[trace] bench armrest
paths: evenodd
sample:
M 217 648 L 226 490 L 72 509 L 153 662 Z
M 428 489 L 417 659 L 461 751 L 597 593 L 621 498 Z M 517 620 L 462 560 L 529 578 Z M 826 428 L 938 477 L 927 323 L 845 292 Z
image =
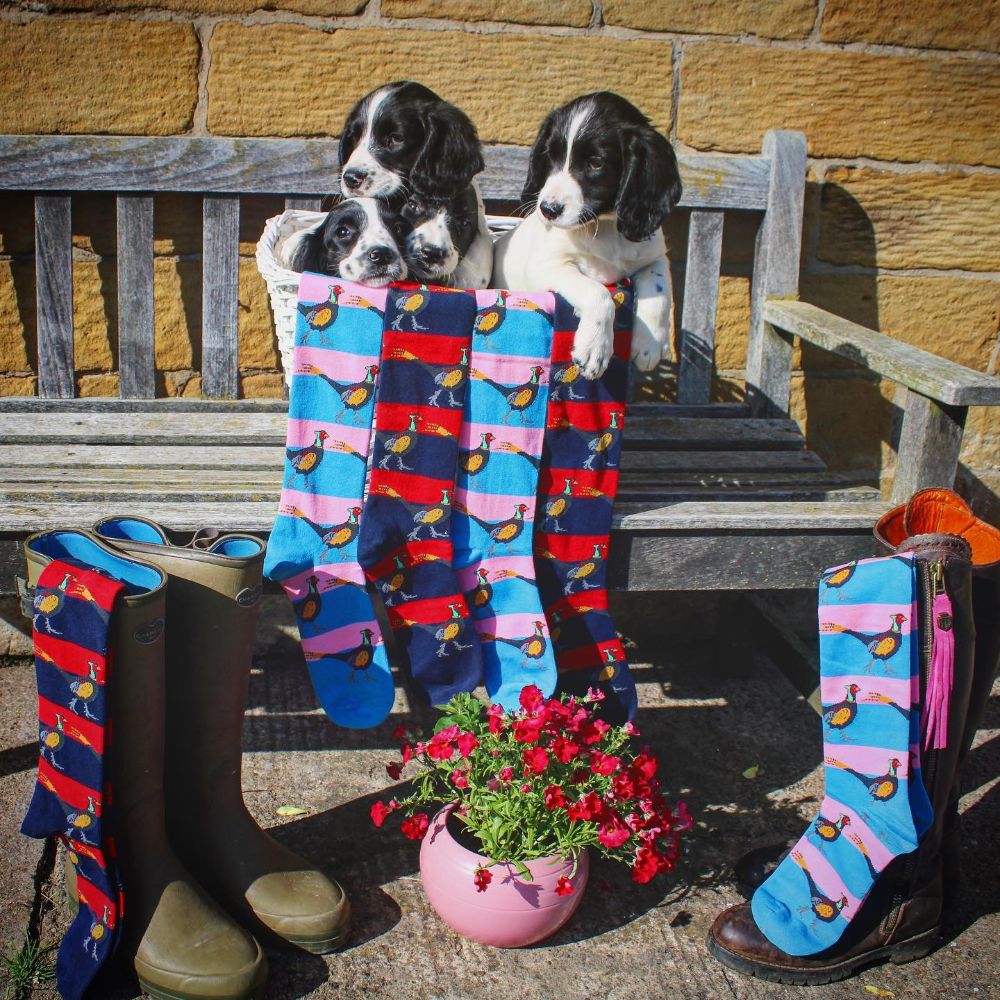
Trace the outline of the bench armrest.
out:
M 973 370 L 854 323 L 805 302 L 771 299 L 763 305 L 764 320 L 775 327 L 859 364 L 940 403 L 953 406 L 1000 405 L 1000 378 Z

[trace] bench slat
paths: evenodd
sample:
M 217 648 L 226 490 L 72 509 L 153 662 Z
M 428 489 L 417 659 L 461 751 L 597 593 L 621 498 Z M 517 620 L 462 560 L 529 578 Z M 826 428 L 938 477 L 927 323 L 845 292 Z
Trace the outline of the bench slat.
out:
M 46 412 L 42 410 L 30 413 L 5 413 L 0 420 L 0 434 L 5 443 L 30 445 L 45 443 L 111 445 L 218 445 L 239 448 L 245 445 L 284 445 L 286 438 L 286 417 L 283 413 L 197 412 L 186 414 L 180 421 L 167 412 L 139 412 L 127 415 L 102 412 Z M 717 420 L 710 418 L 647 417 L 640 414 L 628 418 L 625 429 L 625 445 L 658 450 L 681 449 L 697 451 L 718 450 L 802 450 L 803 440 L 793 420 Z M 240 460 L 238 451 L 230 462 Z
M 835 353 L 922 394 L 949 405 L 1000 405 L 1000 378 L 971 369 L 852 322 L 805 302 L 772 300 L 763 305 L 764 318 L 773 325 L 831 352 Z
M 207 397 L 236 399 L 238 392 L 238 270 L 239 200 L 234 195 L 204 197 L 203 208 L 203 248 L 202 389 Z
M 37 340 L 40 396 L 69 398 L 75 396 L 71 200 L 68 196 L 40 195 L 34 198 L 35 221 Z
M 690 404 L 708 404 L 713 371 L 724 213 L 716 211 L 693 211 L 690 220 L 683 310 L 681 330 L 680 361 L 678 383 L 678 402 Z
M 208 137 L 30 136 L 0 136 L 0 189 L 19 190 L 142 192 L 173 191 L 242 194 L 281 194 L 285 196 L 322 196 L 334 191 L 339 165 L 336 139 L 233 139 Z M 721 208 L 763 210 L 767 204 L 770 163 L 766 157 L 686 153 L 678 156 L 684 190 L 681 205 L 694 208 Z M 477 180 L 485 198 L 518 201 L 527 174 L 528 148 L 493 144 L 484 148 L 485 170 Z
M 118 330 L 120 393 L 123 398 L 155 398 L 153 227 L 154 218 L 153 197 L 148 195 L 122 194 L 117 197 L 117 239 Z

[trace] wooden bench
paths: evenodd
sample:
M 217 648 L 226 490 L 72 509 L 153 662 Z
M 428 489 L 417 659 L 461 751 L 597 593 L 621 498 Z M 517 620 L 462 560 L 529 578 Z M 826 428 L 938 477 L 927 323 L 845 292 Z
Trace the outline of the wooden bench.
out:
M 336 143 L 329 140 L 0 136 L 0 189 L 35 193 L 38 398 L 0 397 L 0 595 L 12 594 L 21 559 L 18 542 L 32 530 L 61 525 L 86 526 L 107 513 L 140 513 L 179 529 L 205 525 L 266 533 L 274 517 L 281 479 L 287 405 L 281 400 L 237 399 L 238 227 L 241 195 L 282 194 L 288 207 L 317 207 L 337 170 Z M 768 590 L 813 586 L 822 567 L 872 553 L 871 524 L 888 507 L 875 488 L 829 472 L 788 415 L 793 340 L 797 336 L 907 387 L 893 502 L 922 486 L 953 484 L 967 406 L 1000 403 L 1000 382 L 797 301 L 806 159 L 805 137 L 795 132 L 770 132 L 759 156 L 682 155 L 683 201 L 690 213 L 677 404 L 635 404 L 629 411 L 619 499 L 615 511 L 611 568 L 617 588 Z M 154 399 L 153 196 L 160 191 L 203 195 L 202 399 Z M 117 195 L 120 399 L 74 399 L 71 216 L 72 194 L 97 191 Z M 710 403 L 723 224 L 727 212 L 758 213 L 744 403 Z M 481 186 L 487 199 L 517 200 L 526 171 L 527 149 L 490 147 Z

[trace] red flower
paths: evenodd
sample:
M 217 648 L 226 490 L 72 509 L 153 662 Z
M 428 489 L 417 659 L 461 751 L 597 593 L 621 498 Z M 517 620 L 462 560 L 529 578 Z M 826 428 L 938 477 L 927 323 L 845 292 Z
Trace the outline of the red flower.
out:
M 414 751 L 409 743 L 403 743 L 400 749 L 402 760 L 402 764 L 405 766 L 414 755 Z
M 563 763 L 568 763 L 579 754 L 580 750 L 579 746 L 571 740 L 561 736 L 553 742 L 551 749 L 556 758 Z
M 517 742 L 526 743 L 537 743 L 540 737 L 544 721 L 541 717 L 535 717 L 534 718 L 518 719 L 514 725 L 514 737 Z
M 615 848 L 619 847 L 627 841 L 631 835 L 629 828 L 625 825 L 616 817 L 612 822 L 604 824 L 600 829 L 598 833 L 598 840 L 606 847 L 611 848 Z
M 630 776 L 626 774 L 616 774 L 612 780 L 612 793 L 615 798 L 619 800 L 626 800 L 634 798 L 637 793 L 636 787 L 634 782 Z
M 643 845 L 637 849 L 632 871 L 632 880 L 638 883 L 648 883 L 660 870 L 661 858 L 651 846 Z
M 392 738 L 403 740 L 407 740 L 408 734 L 405 725 L 399 723 L 393 730 L 391 734 Z
M 510 782 L 513 778 L 514 773 L 512 767 L 505 767 L 500 770 L 499 775 L 500 780 L 506 782 Z
M 374 825 L 380 828 L 383 824 L 386 818 L 393 810 L 391 805 L 387 805 L 381 801 L 377 801 L 371 806 L 370 813 L 370 817 Z
M 682 800 L 677 803 L 675 809 L 675 814 L 676 820 L 674 826 L 677 831 L 685 831 L 693 828 L 694 824 L 693 818 L 688 810 L 687 804 Z
M 486 711 L 489 721 L 489 732 L 495 735 L 503 731 L 505 727 L 504 711 L 500 705 L 491 705 Z
M 489 870 L 483 867 L 478 867 L 475 871 L 475 875 L 474 879 L 477 892 L 485 892 L 492 880 L 493 876 Z
M 605 693 L 600 688 L 590 687 L 584 699 L 585 701 L 595 703 L 605 700 Z
M 590 776 L 590 771 L 586 768 L 581 767 L 574 770 L 571 776 L 571 782 L 575 784 L 579 784 L 587 781 Z
M 526 774 L 540 774 L 548 767 L 550 759 L 548 754 L 542 747 L 535 747 L 522 751 L 522 759 Z
M 408 838 L 412 840 L 418 840 L 422 838 L 428 829 L 429 823 L 429 817 L 424 813 L 417 813 L 402 822 L 401 827 L 401 832 Z
M 452 741 L 457 735 L 458 729 L 454 726 L 435 734 L 431 739 L 427 749 L 428 756 L 432 759 L 445 761 L 451 759 L 455 751 L 455 747 Z M 453 736 L 451 730 L 455 731 Z
M 605 754 L 598 750 L 594 750 L 591 755 L 590 762 L 591 769 L 594 774 L 608 776 L 614 773 L 619 767 L 621 763 L 621 758 Z
M 647 780 L 652 779 L 655 775 L 657 771 L 658 765 L 656 758 L 646 753 L 642 753 L 637 756 L 632 765 L 636 772 Z
M 564 792 L 559 786 L 551 785 L 545 788 L 543 795 L 545 806 L 550 812 L 558 808 L 566 808 L 568 801 Z
M 522 688 L 519 699 L 522 708 L 527 712 L 532 713 L 537 711 L 544 703 L 544 697 L 542 692 L 536 685 L 529 685 Z
M 635 737 L 641 735 L 638 729 L 631 721 L 627 721 L 622 728 L 629 736 Z
M 531 791 L 532 787 L 530 783 L 526 782 L 520 785 L 520 791 L 523 793 L 527 793 Z
M 564 896 L 572 894 L 575 891 L 569 877 L 563 876 L 558 879 L 554 890 L 557 895 Z
M 468 758 L 476 748 L 480 745 L 476 736 L 470 732 L 460 733 L 456 740 L 456 743 L 459 754 L 464 758 Z
M 467 775 L 465 771 L 457 769 L 452 772 L 451 779 L 456 788 L 463 789 L 467 787 L 469 783 Z
M 588 820 L 601 821 L 607 813 L 607 808 L 596 792 L 590 792 L 577 802 L 570 805 L 567 810 L 568 817 L 571 821 Z
M 390 778 L 395 781 L 399 781 L 401 774 L 403 765 L 398 762 L 392 762 L 386 765 L 386 770 Z

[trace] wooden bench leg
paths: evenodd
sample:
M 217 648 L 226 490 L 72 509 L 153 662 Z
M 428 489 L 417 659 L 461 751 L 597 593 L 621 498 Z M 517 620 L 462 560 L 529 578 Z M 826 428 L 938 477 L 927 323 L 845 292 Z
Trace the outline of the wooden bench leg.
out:
M 891 499 L 893 503 L 903 503 L 918 490 L 933 486 L 951 488 L 954 484 L 968 407 L 941 404 L 914 390 L 908 389 L 899 443 L 896 470 Z

